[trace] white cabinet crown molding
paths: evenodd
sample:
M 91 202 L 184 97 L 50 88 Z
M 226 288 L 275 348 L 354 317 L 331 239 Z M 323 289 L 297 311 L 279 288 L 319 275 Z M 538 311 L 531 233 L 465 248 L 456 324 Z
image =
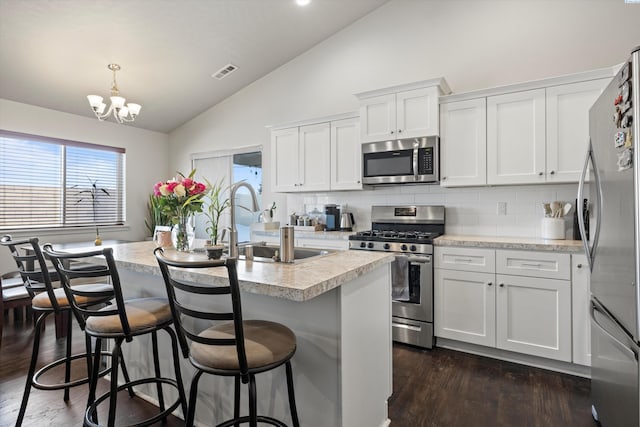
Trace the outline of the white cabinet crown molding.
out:
M 355 95 L 359 100 L 384 95 L 391 94 L 428 87 L 437 86 L 440 91 L 440 96 L 451 94 L 451 90 L 447 82 L 444 77 L 430 79 L 393 86 L 357 93 Z
M 622 63 L 614 66 L 559 76 L 518 83 L 482 89 L 460 93 L 446 95 L 439 98 L 440 104 L 490 96 L 543 88 L 572 83 L 607 78 L 613 78 L 621 67 Z

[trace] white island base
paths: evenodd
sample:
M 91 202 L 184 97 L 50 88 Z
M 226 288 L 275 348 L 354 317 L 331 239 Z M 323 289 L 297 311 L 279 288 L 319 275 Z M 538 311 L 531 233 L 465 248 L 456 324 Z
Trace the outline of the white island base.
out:
M 297 337 L 297 351 L 292 360 L 297 407 L 301 426 L 318 427 L 375 427 L 389 425 L 387 401 L 392 392 L 392 373 L 390 264 L 386 263 L 354 279 L 309 300 L 301 302 L 271 296 L 242 292 L 243 319 L 260 319 L 280 322 L 293 330 Z M 205 374 L 200 381 L 196 416 L 197 424 L 211 426 L 233 417 L 233 379 Z M 258 413 L 275 417 L 291 426 L 284 366 L 272 371 L 257 375 Z M 137 272 L 118 266 L 126 298 L 149 296 L 166 296 L 162 277 Z M 150 336 L 141 336 L 122 346 L 131 378 L 153 375 Z M 173 377 L 169 338 L 162 330 L 159 335 L 162 374 Z M 182 359 L 182 374 L 187 396 L 194 370 L 187 359 Z M 248 414 L 247 386 L 243 385 L 241 399 L 241 414 Z M 154 402 L 156 394 L 154 386 L 139 390 Z M 165 389 L 165 401 L 170 402 L 177 396 L 174 390 Z

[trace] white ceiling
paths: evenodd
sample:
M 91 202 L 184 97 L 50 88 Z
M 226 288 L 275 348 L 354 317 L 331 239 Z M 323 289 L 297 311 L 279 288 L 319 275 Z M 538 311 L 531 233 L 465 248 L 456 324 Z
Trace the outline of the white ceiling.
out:
M 96 94 L 108 99 L 112 76 L 106 64 L 119 63 L 123 69 L 116 74 L 120 93 L 127 101 L 142 104 L 142 110 L 137 120 L 127 125 L 167 133 L 292 59 L 383 4 L 388 0 L 313 0 L 309 6 L 300 7 L 292 0 L 55 0 L 0 0 L 0 98 L 85 116 L 94 117 L 85 95 Z M 210 75 L 228 63 L 238 66 L 238 71 L 219 81 Z

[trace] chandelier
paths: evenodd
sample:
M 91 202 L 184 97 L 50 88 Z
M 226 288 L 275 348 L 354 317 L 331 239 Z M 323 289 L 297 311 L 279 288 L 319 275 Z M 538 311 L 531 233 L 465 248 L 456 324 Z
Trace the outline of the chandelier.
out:
M 103 101 L 103 97 L 96 95 L 88 95 L 87 98 L 92 109 L 97 118 L 101 121 L 105 120 L 112 114 L 118 123 L 133 122 L 140 113 L 141 105 L 133 103 L 129 103 L 125 106 L 126 99 L 120 96 L 116 80 L 116 72 L 122 68 L 117 64 L 108 64 L 108 68 L 113 72 L 113 81 L 110 93 L 111 104 L 105 113 L 106 104 Z

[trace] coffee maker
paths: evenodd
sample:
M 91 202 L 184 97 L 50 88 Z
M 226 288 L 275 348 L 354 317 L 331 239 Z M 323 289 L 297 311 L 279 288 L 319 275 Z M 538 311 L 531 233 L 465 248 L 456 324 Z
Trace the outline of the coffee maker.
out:
M 326 204 L 325 209 L 326 231 L 340 231 L 340 209 L 338 205 L 332 204 Z

